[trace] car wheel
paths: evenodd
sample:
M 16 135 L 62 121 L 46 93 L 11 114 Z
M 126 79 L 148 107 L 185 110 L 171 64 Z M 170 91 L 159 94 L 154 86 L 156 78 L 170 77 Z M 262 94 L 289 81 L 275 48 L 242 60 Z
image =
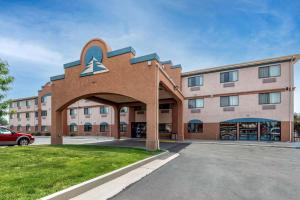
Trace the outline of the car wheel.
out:
M 19 140 L 18 145 L 21 146 L 27 146 L 29 144 L 29 140 L 25 138 L 23 138 Z

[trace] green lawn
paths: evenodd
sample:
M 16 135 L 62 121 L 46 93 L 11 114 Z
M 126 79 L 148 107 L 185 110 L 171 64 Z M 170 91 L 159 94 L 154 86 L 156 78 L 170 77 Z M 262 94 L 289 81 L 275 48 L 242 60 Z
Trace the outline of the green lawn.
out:
M 90 179 L 122 167 L 153 155 L 158 152 L 148 152 L 144 150 L 128 148 L 106 147 L 86 145 L 64 145 L 62 146 L 37 146 L 0 148 L 0 199 L 8 199 L 12 200 L 21 199 L 36 199 L 50 194 L 76 184 Z

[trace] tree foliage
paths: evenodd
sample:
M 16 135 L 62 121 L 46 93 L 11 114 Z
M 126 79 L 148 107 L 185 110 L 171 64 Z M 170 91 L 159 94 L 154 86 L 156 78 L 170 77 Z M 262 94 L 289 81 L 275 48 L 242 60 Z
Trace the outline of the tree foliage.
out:
M 11 89 L 10 84 L 14 81 L 14 77 L 12 77 L 9 73 L 9 66 L 7 62 L 3 61 L 0 58 L 0 122 L 4 122 L 5 121 L 4 117 L 8 114 L 8 108 L 10 101 L 11 100 L 6 100 L 6 95 L 7 91 Z

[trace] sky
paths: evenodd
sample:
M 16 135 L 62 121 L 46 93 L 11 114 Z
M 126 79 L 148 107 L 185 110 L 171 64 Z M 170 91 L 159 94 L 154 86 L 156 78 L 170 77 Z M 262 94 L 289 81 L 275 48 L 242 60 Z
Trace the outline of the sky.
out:
M 102 0 L 67 0 L 63 1 L 59 0 L 28 1 L 0 0 L 0 58 L 9 63 L 11 74 L 16 78 L 8 94 L 8 98 L 17 98 L 37 95 L 37 91 L 48 81 L 49 77 L 63 73 L 63 63 L 79 60 L 81 49 L 86 42 L 93 38 L 100 38 L 104 40 L 114 49 L 132 46 L 136 51 L 138 56 L 156 52 L 162 60 L 172 60 L 174 64 L 181 64 L 185 71 L 217 66 L 273 57 L 300 53 L 300 0 L 233 0 L 229 1 L 219 0 L 113 0 L 106 1 Z M 295 67 L 295 86 L 300 88 L 300 61 Z M 295 111 L 300 113 L 300 90 L 295 91 Z

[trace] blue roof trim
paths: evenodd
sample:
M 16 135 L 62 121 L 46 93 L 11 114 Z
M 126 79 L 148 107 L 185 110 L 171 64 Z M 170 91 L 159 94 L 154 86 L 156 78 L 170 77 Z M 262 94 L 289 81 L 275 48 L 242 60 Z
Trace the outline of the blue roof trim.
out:
M 268 119 L 264 118 L 236 118 L 238 119 L 233 119 L 224 121 L 222 122 L 229 123 L 235 123 L 250 122 L 277 122 L 277 120 Z
M 172 66 L 172 61 L 170 60 L 166 60 L 168 61 L 162 61 L 159 63 L 164 64 L 171 64 Z
M 131 47 L 127 47 L 120 49 L 108 52 L 107 51 L 107 56 L 108 58 L 120 55 L 127 53 L 131 53 L 135 55 L 135 53 L 136 53 L 134 49 L 130 46 Z
M 197 119 L 192 119 L 194 120 L 191 120 L 187 123 L 204 123 L 202 121 Z
M 92 72 L 87 72 L 89 73 L 80 74 L 80 77 L 82 77 L 94 75 L 94 73 Z
M 52 81 L 61 80 L 65 78 L 65 76 L 63 73 L 62 75 L 58 75 L 50 77 L 50 81 Z
M 179 64 L 171 66 L 171 68 L 175 69 L 176 68 L 182 68 L 181 64 Z
M 131 64 L 135 64 L 138 63 L 152 60 L 156 60 L 159 61 L 159 56 L 155 53 L 151 53 L 153 54 L 150 54 L 134 58 L 130 59 Z
M 68 68 L 74 67 L 80 65 L 80 63 L 81 65 L 80 60 L 76 60 L 78 61 L 74 61 L 72 62 L 66 63 L 63 65 L 65 69 Z

